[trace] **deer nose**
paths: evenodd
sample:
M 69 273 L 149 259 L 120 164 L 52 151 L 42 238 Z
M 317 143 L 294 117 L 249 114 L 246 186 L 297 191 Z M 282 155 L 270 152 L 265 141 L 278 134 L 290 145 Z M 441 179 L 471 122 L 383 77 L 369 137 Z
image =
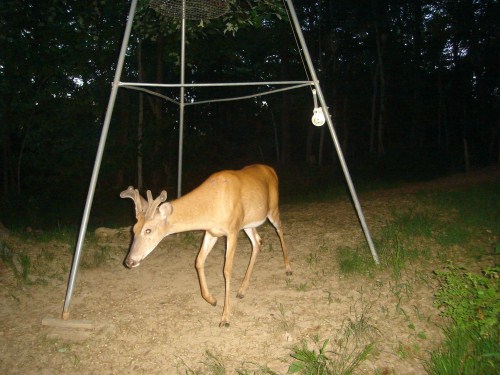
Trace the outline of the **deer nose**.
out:
M 139 266 L 140 262 L 132 259 L 131 258 L 127 258 L 125 262 L 125 265 L 129 268 L 133 268 Z

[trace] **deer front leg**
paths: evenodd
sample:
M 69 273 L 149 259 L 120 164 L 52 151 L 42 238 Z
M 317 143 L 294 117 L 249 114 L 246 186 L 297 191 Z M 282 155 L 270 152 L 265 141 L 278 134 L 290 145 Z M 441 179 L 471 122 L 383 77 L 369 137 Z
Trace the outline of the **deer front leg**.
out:
M 237 242 L 237 231 L 236 234 L 228 234 L 227 238 L 227 242 L 225 262 L 224 268 L 225 286 L 225 300 L 223 309 L 223 313 L 221 321 L 219 325 L 221 327 L 229 327 L 230 305 L 230 283 L 231 279 L 234 256 L 235 251 Z
M 238 298 L 244 298 L 246 291 L 248 287 L 250 278 L 257 255 L 260 249 L 261 243 L 261 239 L 257 232 L 256 228 L 248 228 L 244 230 L 251 242 L 252 246 L 252 253 L 248 267 L 246 272 L 244 278 L 237 295 Z
M 214 246 L 218 238 L 213 236 L 206 231 L 205 234 L 202 245 L 196 260 L 196 267 L 198 274 L 201 292 L 203 298 L 209 303 L 215 307 L 218 301 L 213 297 L 209 291 L 207 286 L 204 268 L 206 258 Z

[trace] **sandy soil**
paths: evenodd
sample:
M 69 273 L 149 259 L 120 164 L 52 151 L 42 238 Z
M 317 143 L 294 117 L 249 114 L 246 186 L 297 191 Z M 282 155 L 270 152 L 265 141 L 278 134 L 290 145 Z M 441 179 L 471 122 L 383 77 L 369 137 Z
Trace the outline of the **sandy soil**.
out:
M 369 275 L 343 276 L 338 271 L 337 252 L 341 249 L 364 246 L 363 236 L 349 198 L 329 202 L 284 205 L 281 213 L 294 276 L 286 277 L 279 241 L 270 224 L 266 224 L 258 231 L 263 239 L 263 246 L 256 263 L 248 291 L 244 299 L 235 298 L 250 256 L 250 243 L 241 232 L 234 266 L 231 298 L 232 312 L 230 328 L 219 328 L 224 292 L 223 267 L 225 242 L 221 238 L 207 260 L 206 271 L 209 288 L 220 303 L 214 308 L 201 298 L 194 262 L 202 236 L 201 232 L 169 237 L 137 268 L 130 270 L 122 266 L 131 239 L 128 231 L 103 230 L 86 244 L 71 306 L 71 321 L 89 320 L 92 329 L 63 328 L 41 325 L 45 317 L 60 318 L 71 261 L 71 246 L 60 242 L 38 242 L 28 233 L 22 238 L 4 233 L 4 242 L 11 251 L 30 255 L 31 271 L 25 282 L 13 272 L 12 266 L 0 261 L 1 306 L 0 311 L 0 374 L 130 374 L 225 373 L 263 373 L 269 370 L 285 375 L 292 360 L 292 348 L 307 342 L 309 348 L 320 347 L 326 339 L 331 339 L 329 356 L 355 354 L 370 343 L 374 342 L 374 350 L 358 369 L 357 373 L 405 374 L 425 374 L 423 363 L 442 338 L 442 320 L 432 302 L 436 284 L 431 271 L 440 265 L 424 260 L 409 265 L 399 281 L 388 272 L 377 271 L 374 278 Z M 376 234 L 396 212 L 415 205 L 414 193 L 423 189 L 453 188 L 498 176 L 496 169 L 469 176 L 459 176 L 423 184 L 369 193 L 360 197 L 370 230 Z M 13 264 L 20 273 L 23 265 Z

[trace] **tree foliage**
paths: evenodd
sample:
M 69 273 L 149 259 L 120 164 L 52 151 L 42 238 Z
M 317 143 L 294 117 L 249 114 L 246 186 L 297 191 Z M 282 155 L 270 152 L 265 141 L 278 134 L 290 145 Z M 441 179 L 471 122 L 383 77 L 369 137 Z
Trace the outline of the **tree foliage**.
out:
M 295 6 L 348 162 L 354 167 L 369 165 L 411 173 L 412 168 L 430 160 L 429 170 L 454 171 L 499 162 L 499 115 L 498 26 L 499 6 L 495 0 L 356 0 L 295 0 Z M 0 3 L 0 97 L 2 202 L 33 197 L 80 199 L 87 187 L 129 6 L 128 2 L 61 0 L 5 0 Z M 236 167 L 256 161 L 289 166 L 300 164 L 338 165 L 332 144 L 325 131 L 310 126 L 313 102 L 310 90 L 305 89 L 251 99 L 186 107 L 185 154 L 186 191 L 217 167 Z M 303 80 L 307 78 L 283 1 L 277 0 L 230 0 L 230 12 L 219 18 L 187 22 L 186 82 L 232 82 L 284 80 Z M 99 191 L 112 191 L 135 182 L 138 144 L 137 125 L 140 111 L 143 115 L 142 150 L 145 184 L 153 188 L 175 186 L 178 139 L 178 107 L 168 102 L 146 95 L 141 110 L 137 91 L 120 89 L 98 186 Z M 180 22 L 155 13 L 147 0 L 140 0 L 121 81 L 179 82 L 180 42 Z M 269 87 L 190 89 L 185 93 L 187 102 L 246 95 Z M 162 94 L 179 100 L 178 89 L 161 89 Z

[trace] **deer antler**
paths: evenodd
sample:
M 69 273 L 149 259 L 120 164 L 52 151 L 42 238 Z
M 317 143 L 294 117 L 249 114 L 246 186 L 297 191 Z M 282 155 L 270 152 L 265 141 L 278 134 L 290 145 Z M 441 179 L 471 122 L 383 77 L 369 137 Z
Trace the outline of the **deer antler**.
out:
M 123 198 L 129 198 L 133 200 L 135 204 L 136 216 L 137 218 L 140 214 L 144 214 L 148 208 L 148 203 L 140 194 L 138 190 L 139 189 L 134 189 L 133 186 L 129 186 L 128 188 L 120 193 L 120 197 Z
M 145 217 L 148 218 L 152 218 L 156 210 L 160 204 L 166 201 L 167 197 L 167 193 L 164 189 L 157 198 L 153 200 L 151 191 L 149 189 L 147 192 L 148 204 L 147 209 L 145 212 Z

